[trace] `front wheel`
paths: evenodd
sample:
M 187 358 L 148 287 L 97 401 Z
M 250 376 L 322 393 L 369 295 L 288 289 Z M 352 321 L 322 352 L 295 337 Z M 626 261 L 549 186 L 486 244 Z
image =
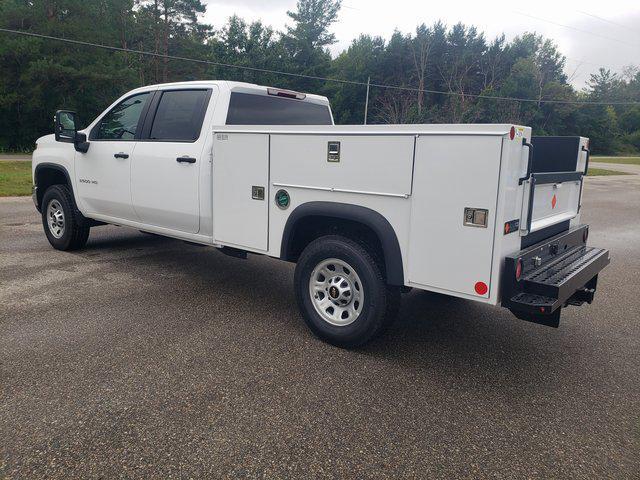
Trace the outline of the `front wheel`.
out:
M 81 249 L 86 243 L 89 235 L 90 227 L 87 221 L 78 210 L 76 206 L 71 192 L 66 185 L 55 185 L 48 188 L 44 195 L 42 203 L 42 221 L 46 236 L 50 244 L 56 249 L 66 251 Z
M 294 283 L 297 301 L 306 324 L 318 337 L 334 345 L 342 347 L 355 347 L 365 344 L 379 334 L 391 323 L 397 311 L 400 295 L 398 288 L 387 286 L 380 265 L 376 260 L 373 253 L 363 245 L 345 237 L 332 235 L 319 238 L 310 243 L 301 254 L 296 267 Z

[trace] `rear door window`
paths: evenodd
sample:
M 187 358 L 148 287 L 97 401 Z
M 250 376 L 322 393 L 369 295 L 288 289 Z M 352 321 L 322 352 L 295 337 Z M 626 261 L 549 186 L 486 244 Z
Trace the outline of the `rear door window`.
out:
M 199 138 L 211 90 L 201 89 L 203 90 L 186 90 L 162 91 L 154 117 L 149 136 L 149 140 L 164 141 L 194 141 Z
M 226 122 L 227 125 L 331 125 L 332 121 L 328 106 L 293 99 L 271 96 L 250 94 L 234 92 L 231 96 Z

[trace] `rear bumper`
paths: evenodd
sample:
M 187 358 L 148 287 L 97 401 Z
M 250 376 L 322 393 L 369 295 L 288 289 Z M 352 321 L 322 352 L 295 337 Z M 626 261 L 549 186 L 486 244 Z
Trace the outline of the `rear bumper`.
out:
M 581 225 L 510 256 L 506 258 L 503 280 L 502 305 L 512 311 L 518 318 L 536 323 L 558 327 L 561 308 L 570 305 L 580 305 L 592 302 L 597 284 L 597 277 L 600 271 L 610 263 L 609 250 L 587 246 L 588 225 Z M 521 273 L 518 280 L 516 272 L 520 267 Z

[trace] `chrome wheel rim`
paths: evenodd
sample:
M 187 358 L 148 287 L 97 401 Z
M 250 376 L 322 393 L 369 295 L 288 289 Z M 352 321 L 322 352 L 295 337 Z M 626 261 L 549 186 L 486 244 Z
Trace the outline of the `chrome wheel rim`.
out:
M 65 221 L 63 209 L 60 203 L 57 199 L 52 199 L 47 206 L 46 215 L 49 230 L 52 235 L 57 239 L 61 238 L 64 234 L 65 225 Z
M 364 294 L 362 282 L 356 271 L 345 261 L 334 258 L 322 260 L 314 269 L 311 274 L 309 284 L 309 292 L 313 306 L 323 320 L 335 326 L 345 326 L 354 322 L 359 316 L 363 308 Z

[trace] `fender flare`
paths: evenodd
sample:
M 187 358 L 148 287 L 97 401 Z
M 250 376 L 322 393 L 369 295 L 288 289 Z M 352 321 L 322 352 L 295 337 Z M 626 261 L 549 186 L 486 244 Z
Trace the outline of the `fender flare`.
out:
M 35 168 L 33 182 L 36 187 L 38 187 L 37 181 L 38 175 L 38 171 L 46 169 L 50 169 L 59 171 L 63 173 L 67 181 L 69 187 L 75 200 L 75 195 L 72 182 L 69 174 L 67 170 L 64 166 L 58 164 L 52 163 L 44 162 L 38 164 Z M 45 192 L 38 189 L 37 191 L 37 195 L 38 207 L 40 204 L 43 196 Z
M 281 244 L 281 260 L 293 261 L 291 244 L 296 225 L 301 219 L 312 216 L 330 217 L 358 222 L 370 228 L 377 236 L 383 249 L 387 282 L 391 285 L 404 286 L 404 276 L 401 250 L 395 231 L 387 219 L 378 212 L 369 208 L 357 205 L 334 202 L 314 201 L 302 204 L 295 208 L 288 217 L 283 233 Z

